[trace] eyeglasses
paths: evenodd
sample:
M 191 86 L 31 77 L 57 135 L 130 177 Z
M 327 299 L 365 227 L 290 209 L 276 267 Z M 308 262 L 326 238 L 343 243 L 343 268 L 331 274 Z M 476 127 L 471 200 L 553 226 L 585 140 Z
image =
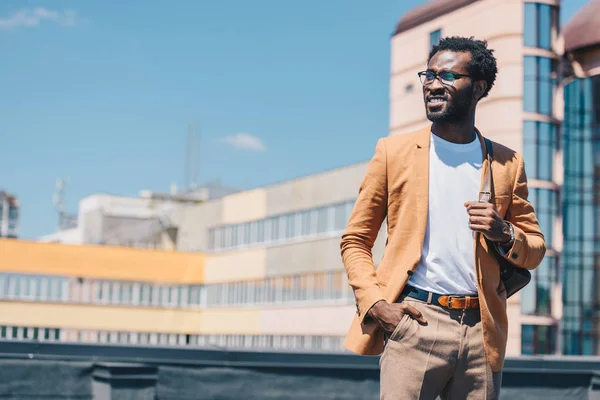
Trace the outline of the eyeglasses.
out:
M 448 71 L 444 71 L 439 74 L 429 70 L 427 71 L 423 71 L 418 73 L 422 84 L 425 85 L 430 85 L 437 77 L 441 83 L 447 86 L 453 86 L 456 79 L 463 77 L 470 77 L 470 75 L 464 74 L 460 74 Z

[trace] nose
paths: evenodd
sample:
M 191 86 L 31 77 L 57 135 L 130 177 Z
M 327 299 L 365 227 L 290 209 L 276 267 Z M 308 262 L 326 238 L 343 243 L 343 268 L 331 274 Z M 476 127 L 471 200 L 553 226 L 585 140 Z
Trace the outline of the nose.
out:
M 436 76 L 433 80 L 428 86 L 428 89 L 431 91 L 436 91 L 442 89 L 443 91 L 444 87 L 442 83 L 441 84 L 440 78 Z

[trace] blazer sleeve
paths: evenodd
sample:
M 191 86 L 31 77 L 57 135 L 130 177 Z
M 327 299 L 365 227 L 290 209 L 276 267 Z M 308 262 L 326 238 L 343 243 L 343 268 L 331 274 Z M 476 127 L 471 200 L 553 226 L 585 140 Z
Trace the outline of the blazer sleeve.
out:
M 361 324 L 362 324 L 366 314 L 375 303 L 384 299 L 383 292 L 378 283 L 376 272 L 372 256 L 372 249 L 381 226 L 387 214 L 387 200 L 388 196 L 387 183 L 387 160 L 385 139 L 378 139 L 375 153 L 368 165 L 366 174 L 360 186 L 358 196 L 340 244 L 342 258 L 348 277 L 349 283 L 353 290 L 356 300 L 357 313 Z
M 511 204 L 508 210 L 506 220 L 512 224 L 514 229 L 514 243 L 510 250 L 503 255 L 508 261 L 517 266 L 528 269 L 534 269 L 539 265 L 545 256 L 546 248 L 545 239 L 540 229 L 536 215 L 533 206 L 528 200 L 528 192 L 527 179 L 522 156 L 517 155 L 518 161 L 517 174 L 513 191 Z

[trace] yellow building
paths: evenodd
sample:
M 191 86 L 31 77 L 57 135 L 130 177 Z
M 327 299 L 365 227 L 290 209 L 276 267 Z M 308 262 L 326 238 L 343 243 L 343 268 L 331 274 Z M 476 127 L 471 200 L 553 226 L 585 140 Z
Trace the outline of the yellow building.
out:
M 305 296 L 323 300 L 319 315 L 336 314 L 334 293 L 346 304 L 349 289 L 341 274 L 315 274 L 303 277 L 286 277 L 206 284 L 204 255 L 200 253 L 173 252 L 116 247 L 71 245 L 10 240 L 0 240 L 0 322 L 2 339 L 27 340 L 48 340 L 132 344 L 150 344 L 186 346 L 203 345 L 256 348 L 341 349 L 339 331 L 332 337 L 325 335 L 314 335 L 310 328 L 310 308 L 294 307 L 294 303 L 303 301 Z M 335 304 L 327 305 L 332 297 Z M 275 332 L 267 327 L 277 327 Z

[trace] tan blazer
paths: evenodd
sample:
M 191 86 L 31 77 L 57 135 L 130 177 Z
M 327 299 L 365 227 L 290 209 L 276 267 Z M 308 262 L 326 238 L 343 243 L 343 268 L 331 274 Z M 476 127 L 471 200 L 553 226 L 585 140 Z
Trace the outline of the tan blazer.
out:
M 429 149 L 431 126 L 417 132 L 380 139 L 359 190 L 359 194 L 341 241 L 342 258 L 356 299 L 357 312 L 343 345 L 353 352 L 364 355 L 379 355 L 383 349 L 383 332 L 376 322 L 364 317 L 373 304 L 382 299 L 392 303 L 398 298 L 409 278 L 409 272 L 416 269 L 421 258 L 428 212 Z M 540 230 L 532 205 L 527 201 L 528 189 L 522 156 L 502 145 L 493 142 L 493 177 L 496 206 L 502 216 L 514 225 L 515 240 L 512 249 L 504 256 L 515 265 L 529 269 L 537 267 L 543 259 L 546 249 L 544 237 Z M 506 295 L 499 273 L 499 263 L 481 234 L 477 234 L 474 239 L 475 267 L 477 274 L 484 341 L 487 357 L 493 371 L 501 371 L 504 361 L 508 328 L 506 309 Z M 388 237 L 383 258 L 376 270 L 372 257 L 372 249 L 381 225 L 387 216 Z M 488 160 L 483 158 L 482 179 L 488 167 Z M 433 229 L 452 229 L 452 227 L 437 226 Z M 480 135 L 481 146 L 485 150 L 485 145 Z

